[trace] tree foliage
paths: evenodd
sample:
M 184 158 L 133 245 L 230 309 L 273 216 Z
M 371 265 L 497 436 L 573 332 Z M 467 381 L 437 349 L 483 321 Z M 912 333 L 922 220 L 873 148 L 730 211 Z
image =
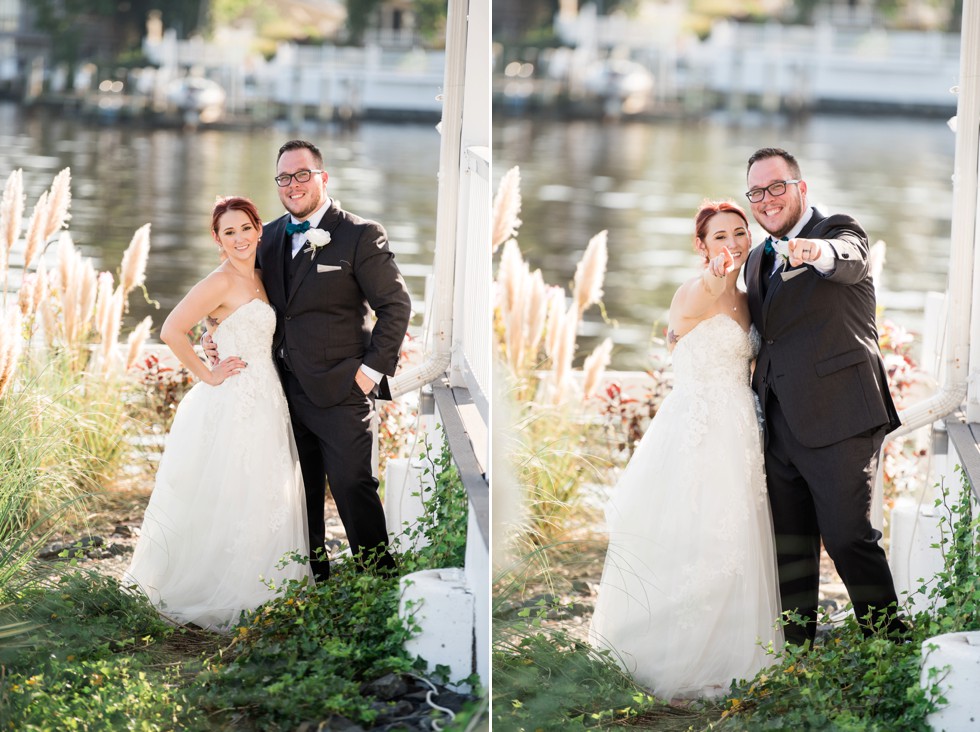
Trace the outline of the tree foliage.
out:
M 348 14 L 347 23 L 348 39 L 351 44 L 356 45 L 362 44 L 364 35 L 376 10 L 381 5 L 381 0 L 346 0 Z
M 51 35 L 53 57 L 56 62 L 74 63 L 85 60 L 113 61 L 122 53 L 138 49 L 151 11 L 160 11 L 165 27 L 175 28 L 180 35 L 185 37 L 198 30 L 204 19 L 202 11 L 207 7 L 207 0 L 171 0 L 164 4 L 155 0 L 130 0 L 124 3 L 113 0 L 34 0 L 33 4 L 38 29 Z

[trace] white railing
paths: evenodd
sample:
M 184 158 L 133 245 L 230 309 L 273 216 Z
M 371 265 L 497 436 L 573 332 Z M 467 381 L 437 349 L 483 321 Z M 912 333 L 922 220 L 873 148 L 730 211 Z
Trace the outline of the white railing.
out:
M 621 12 L 598 16 L 594 5 L 586 4 L 576 16 L 555 18 L 555 29 L 562 41 L 581 51 L 562 65 L 563 74 L 587 74 L 590 63 L 606 58 L 613 49 L 642 63 L 656 76 L 657 93 L 708 90 L 724 95 L 754 95 L 789 100 L 806 105 L 863 103 L 955 109 L 955 99 L 948 90 L 958 83 L 960 35 L 936 31 L 906 31 L 867 27 L 838 27 L 825 22 L 815 25 L 786 25 L 776 22 L 761 24 L 716 21 L 707 40 L 678 48 L 676 41 L 684 15 L 680 3 L 648 4 L 633 17 Z
M 948 90 L 958 82 L 960 39 L 954 34 L 874 30 L 837 29 L 830 26 L 783 26 L 775 23 L 758 26 L 734 23 L 717 23 L 711 36 L 697 53 L 698 61 L 692 64 L 706 72 L 709 87 L 716 91 L 801 97 L 806 102 L 843 102 L 854 101 L 933 106 L 955 108 L 955 99 Z
M 143 43 L 146 55 L 161 67 L 159 78 L 163 82 L 180 75 L 183 67 L 201 67 L 208 77 L 222 84 L 228 93 L 228 111 L 237 112 L 257 104 L 273 103 L 351 111 L 356 114 L 365 110 L 417 112 L 436 116 L 442 108 L 439 98 L 444 78 L 445 52 L 426 51 L 419 48 L 391 50 L 377 46 L 342 47 L 326 44 L 314 46 L 280 43 L 273 59 L 267 62 L 251 52 L 246 37 L 228 33 L 219 41 L 179 40 L 169 30 L 160 41 Z
M 461 197 L 460 228 L 463 234 L 457 253 L 457 282 L 454 320 L 463 326 L 456 329 L 457 341 L 454 345 L 451 369 L 454 385 L 466 386 L 485 423 L 489 425 L 489 407 L 491 358 L 490 259 L 490 209 L 491 205 L 490 158 L 489 148 L 471 147 L 465 150 L 462 163 L 463 189 Z

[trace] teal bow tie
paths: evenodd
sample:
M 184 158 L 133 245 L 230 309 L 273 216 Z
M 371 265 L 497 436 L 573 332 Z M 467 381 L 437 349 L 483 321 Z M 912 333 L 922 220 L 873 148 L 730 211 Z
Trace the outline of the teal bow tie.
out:
M 775 249 L 773 245 L 773 241 L 772 237 L 767 237 L 764 243 L 764 254 L 775 254 Z M 780 237 L 779 241 L 788 241 L 788 237 Z
M 311 228 L 311 223 L 307 220 L 296 224 L 290 222 L 286 224 L 286 234 L 291 235 L 297 233 L 304 233 Z

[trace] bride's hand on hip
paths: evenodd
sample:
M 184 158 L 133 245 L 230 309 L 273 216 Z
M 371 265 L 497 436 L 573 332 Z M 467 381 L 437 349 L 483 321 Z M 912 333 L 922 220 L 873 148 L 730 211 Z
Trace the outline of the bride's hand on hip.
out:
M 207 332 L 201 337 L 201 345 L 210 366 L 214 367 L 219 362 L 218 349 L 212 338 L 211 333 Z
M 246 362 L 236 356 L 230 356 L 218 362 L 211 370 L 210 375 L 206 383 L 212 386 L 216 386 L 222 383 L 230 376 L 238 374 L 241 370 L 247 366 Z

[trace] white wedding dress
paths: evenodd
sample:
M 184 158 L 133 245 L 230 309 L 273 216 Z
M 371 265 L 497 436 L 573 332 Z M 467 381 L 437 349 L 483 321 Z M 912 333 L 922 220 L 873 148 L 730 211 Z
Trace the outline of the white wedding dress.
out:
M 673 352 L 674 384 L 613 491 L 606 511 L 610 540 L 589 637 L 594 647 L 607 648 L 634 679 L 662 699 L 721 696 L 735 679 L 749 679 L 773 660 L 762 646 L 782 644 L 782 629 L 775 629 L 779 607 L 772 525 L 766 490 L 757 403 L 749 383 L 750 365 L 759 348 L 759 337 L 754 327 L 749 334 L 725 314 L 705 319 L 678 341 Z
M 276 318 L 272 306 L 256 298 L 232 312 L 217 327 L 212 336 L 221 354 L 240 356 L 248 366 L 216 387 L 198 383 L 181 399 L 162 457 L 131 565 L 123 580 L 124 586 L 137 585 L 164 616 L 180 624 L 190 623 L 222 632 L 237 624 L 243 610 L 254 609 L 274 595 L 264 582 L 309 577 L 308 565 L 291 562 L 278 569 L 281 557 L 291 552 L 308 555 L 304 489 L 285 397 L 270 352 Z

